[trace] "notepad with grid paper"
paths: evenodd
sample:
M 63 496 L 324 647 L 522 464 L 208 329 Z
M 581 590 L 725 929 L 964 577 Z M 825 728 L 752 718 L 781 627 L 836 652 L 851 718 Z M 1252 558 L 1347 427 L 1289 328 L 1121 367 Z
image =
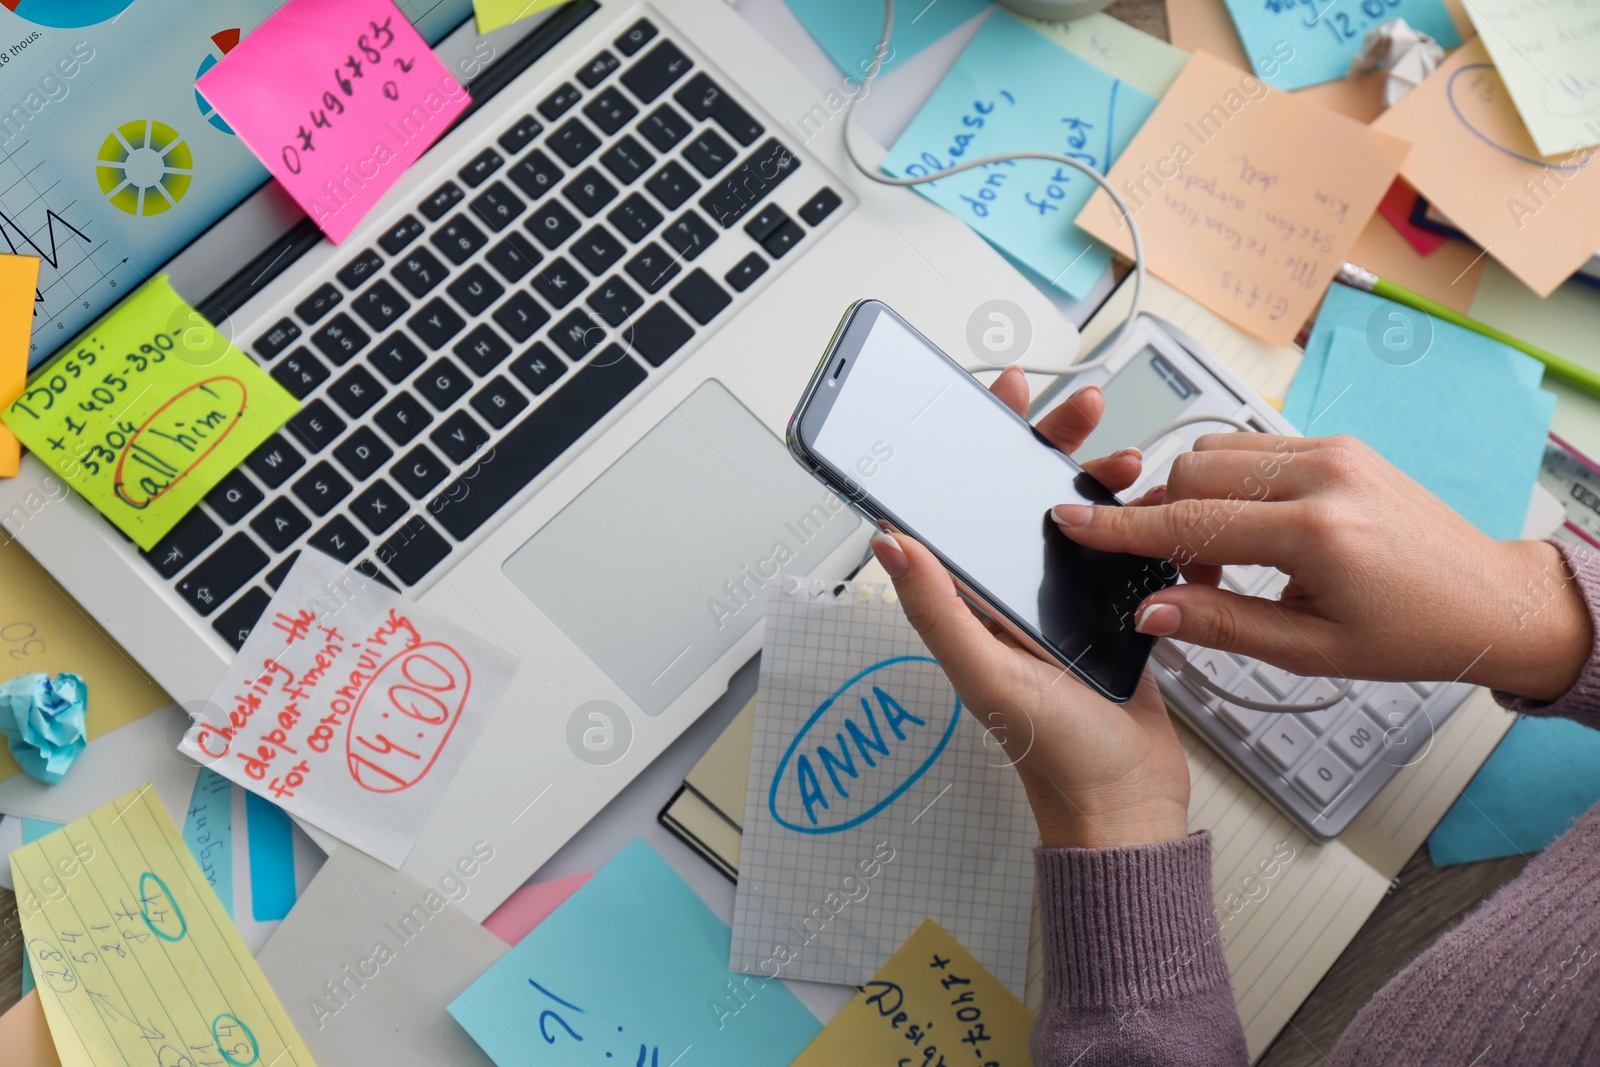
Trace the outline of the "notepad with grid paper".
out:
M 859 985 L 869 980 L 926 918 L 933 918 L 1019 997 L 1024 990 L 1033 884 L 1031 849 L 1038 838 L 1016 772 L 957 697 L 886 586 L 850 583 L 824 587 L 786 578 L 772 590 L 767 615 L 733 927 L 730 969 L 764 976 Z

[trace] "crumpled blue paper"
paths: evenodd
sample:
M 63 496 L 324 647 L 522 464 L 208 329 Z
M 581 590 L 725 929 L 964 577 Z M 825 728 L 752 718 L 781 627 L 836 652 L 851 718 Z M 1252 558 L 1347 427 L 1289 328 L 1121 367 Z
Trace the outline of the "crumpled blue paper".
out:
M 87 684 L 79 675 L 63 671 L 53 678 L 43 673 L 22 675 L 0 684 L 0 732 L 6 735 L 10 752 L 25 773 L 49 786 L 58 783 L 87 745 L 86 730 Z

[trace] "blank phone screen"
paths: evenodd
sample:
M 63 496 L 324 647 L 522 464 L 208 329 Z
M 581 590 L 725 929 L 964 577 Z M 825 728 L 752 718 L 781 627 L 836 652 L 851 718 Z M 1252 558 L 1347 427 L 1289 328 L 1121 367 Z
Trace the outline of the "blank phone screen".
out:
M 1160 561 L 1081 548 L 1062 535 L 1048 514 L 1059 503 L 1116 504 L 1109 493 L 881 304 L 867 303 L 858 311 L 824 377 L 845 361 L 841 376 L 817 387 L 827 411 L 809 446 L 813 455 L 873 502 L 888 520 L 932 549 L 972 588 L 1109 697 L 1125 700 L 1134 690 L 1153 641 L 1133 631 L 1133 613 L 1146 595 L 1170 583 L 1171 567 Z

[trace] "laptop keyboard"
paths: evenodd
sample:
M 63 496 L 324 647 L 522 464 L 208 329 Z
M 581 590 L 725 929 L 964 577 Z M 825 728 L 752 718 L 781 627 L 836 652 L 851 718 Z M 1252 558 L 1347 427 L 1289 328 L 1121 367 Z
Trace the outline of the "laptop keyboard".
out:
M 232 472 L 145 557 L 163 579 L 237 651 L 300 551 L 315 548 L 398 590 L 417 586 L 604 417 L 722 316 L 736 296 L 807 247 L 807 235 L 843 203 L 824 185 L 792 216 L 766 199 L 802 162 L 718 82 L 646 19 L 641 19 L 523 115 L 498 130 L 484 129 L 466 164 L 379 233 L 371 247 L 353 247 L 249 347 L 260 364 L 304 405 L 290 421 Z M 736 241 L 749 252 L 714 276 L 695 261 L 716 242 Z

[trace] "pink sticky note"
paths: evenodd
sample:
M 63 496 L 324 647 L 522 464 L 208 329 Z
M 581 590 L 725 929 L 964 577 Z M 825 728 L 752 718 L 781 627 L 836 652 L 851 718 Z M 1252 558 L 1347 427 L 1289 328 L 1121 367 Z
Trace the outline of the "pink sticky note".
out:
M 350 234 L 376 202 L 469 104 L 470 97 L 391 0 L 289 0 L 197 82 L 198 89 L 331 240 L 337 243 Z
M 503 940 L 514 946 L 558 908 L 592 877 L 592 873 L 583 873 L 552 881 L 522 887 L 484 920 L 482 925 Z
M 1379 204 L 1378 211 L 1421 256 L 1429 256 L 1449 241 L 1448 237 L 1416 225 L 1410 219 L 1419 194 L 1401 178 L 1397 178 Z

